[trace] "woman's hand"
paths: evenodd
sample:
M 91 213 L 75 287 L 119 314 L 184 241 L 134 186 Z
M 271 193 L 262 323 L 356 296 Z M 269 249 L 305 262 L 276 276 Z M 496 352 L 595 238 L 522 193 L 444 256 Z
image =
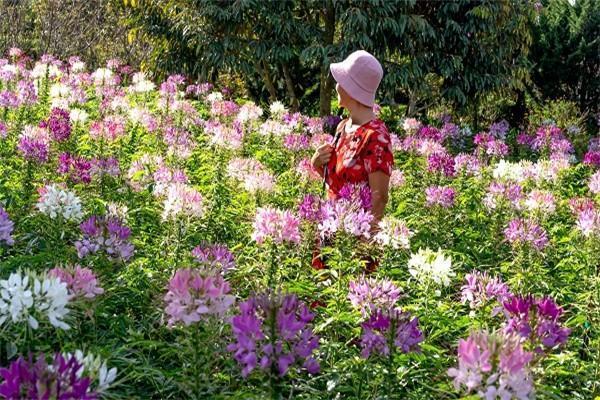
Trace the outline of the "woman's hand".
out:
M 327 143 L 318 147 L 313 155 L 311 159 L 311 164 L 315 169 L 320 170 L 324 165 L 328 163 L 331 158 L 333 150 L 333 146 Z

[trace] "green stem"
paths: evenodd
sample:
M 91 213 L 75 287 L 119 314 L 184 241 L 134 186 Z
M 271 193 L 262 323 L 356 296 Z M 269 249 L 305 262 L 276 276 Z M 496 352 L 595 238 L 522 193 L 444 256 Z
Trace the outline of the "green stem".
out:
M 201 350 L 200 347 L 201 324 L 197 322 L 196 326 L 196 330 L 192 333 L 193 337 L 194 353 L 194 385 L 195 399 L 201 399 L 200 372 L 200 359 L 199 354 Z

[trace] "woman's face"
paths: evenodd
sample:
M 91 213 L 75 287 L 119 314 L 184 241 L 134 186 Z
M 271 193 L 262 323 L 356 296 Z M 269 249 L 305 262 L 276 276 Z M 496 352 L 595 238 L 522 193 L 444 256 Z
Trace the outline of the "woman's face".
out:
M 349 103 L 352 99 L 344 89 L 337 82 L 336 86 L 336 90 L 338 95 L 338 101 L 339 107 L 346 108 L 347 108 Z

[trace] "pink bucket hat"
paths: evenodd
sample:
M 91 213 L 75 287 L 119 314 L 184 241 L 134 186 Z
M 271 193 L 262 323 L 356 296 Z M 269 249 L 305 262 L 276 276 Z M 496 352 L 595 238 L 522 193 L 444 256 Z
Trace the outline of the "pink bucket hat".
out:
M 381 65 L 375 57 L 366 51 L 361 50 L 351 53 L 344 61 L 330 64 L 330 70 L 335 80 L 352 98 L 365 105 L 371 107 L 373 106 L 377 89 L 383 76 L 383 70 Z

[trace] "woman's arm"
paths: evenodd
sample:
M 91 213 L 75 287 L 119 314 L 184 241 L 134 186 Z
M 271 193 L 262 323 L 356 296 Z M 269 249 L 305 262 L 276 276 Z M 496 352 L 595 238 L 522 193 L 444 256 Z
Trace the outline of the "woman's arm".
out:
M 389 183 L 390 177 L 385 173 L 381 171 L 376 171 L 368 175 L 369 186 L 372 194 L 372 207 L 371 211 L 374 217 L 374 218 L 371 224 L 371 230 L 372 234 L 377 232 L 379 223 L 383 217 L 389 196 Z

